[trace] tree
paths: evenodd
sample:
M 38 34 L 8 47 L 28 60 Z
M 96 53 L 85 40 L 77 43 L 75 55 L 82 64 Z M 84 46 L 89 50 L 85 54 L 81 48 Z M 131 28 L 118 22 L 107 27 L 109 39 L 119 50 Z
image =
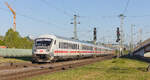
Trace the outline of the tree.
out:
M 9 29 L 6 33 L 6 34 L 4 38 L 5 45 L 10 48 L 17 48 L 18 44 L 20 41 L 20 37 L 18 32 L 14 32 L 13 29 Z
M 5 45 L 4 41 L 0 40 L 0 46 L 4 46 Z
M 22 38 L 19 34 L 18 32 L 14 32 L 13 29 L 9 29 L 6 33 L 5 38 L 4 36 L 4 41 L 5 45 L 9 48 L 22 48 L 24 49 L 29 48 L 27 49 L 32 48 L 33 41 L 29 40 L 26 38 Z
M 3 40 L 5 38 L 2 36 L 0 36 L 0 40 Z

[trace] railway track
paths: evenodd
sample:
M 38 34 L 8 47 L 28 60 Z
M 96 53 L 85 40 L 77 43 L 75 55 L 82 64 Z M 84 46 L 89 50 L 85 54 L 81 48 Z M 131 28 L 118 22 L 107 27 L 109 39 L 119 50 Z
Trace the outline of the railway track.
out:
M 105 56 L 101 57 L 91 58 L 76 60 L 68 61 L 53 63 L 49 64 L 17 64 L 19 65 L 15 64 L 12 64 L 12 63 L 8 66 L 11 66 L 6 68 L 0 69 L 0 80 L 19 80 L 27 78 L 38 75 L 50 73 L 54 73 L 53 72 L 65 70 L 78 67 L 85 65 L 94 63 L 95 62 L 101 61 L 103 60 L 112 59 L 113 56 Z M 9 68 L 12 67 L 14 68 Z

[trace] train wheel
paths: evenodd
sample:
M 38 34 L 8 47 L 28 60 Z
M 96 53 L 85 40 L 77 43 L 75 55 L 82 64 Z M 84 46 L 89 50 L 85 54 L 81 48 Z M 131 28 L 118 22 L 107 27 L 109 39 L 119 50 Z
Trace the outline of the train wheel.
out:
M 51 60 L 51 63 L 55 63 L 57 61 L 55 60 Z
M 96 55 L 93 55 L 93 58 L 96 58 Z
M 33 60 L 32 59 L 32 64 L 33 64 L 37 63 Z

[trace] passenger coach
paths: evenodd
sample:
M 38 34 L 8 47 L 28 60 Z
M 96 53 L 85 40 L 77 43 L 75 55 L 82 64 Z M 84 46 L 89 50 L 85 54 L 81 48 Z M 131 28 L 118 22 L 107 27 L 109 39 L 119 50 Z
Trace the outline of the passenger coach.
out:
M 81 58 L 88 57 L 93 57 L 105 55 L 109 55 L 113 54 L 113 50 L 112 49 L 101 46 L 99 46 L 88 43 L 76 40 L 66 38 L 53 35 L 43 35 L 35 39 L 33 47 L 32 56 L 32 61 L 35 62 L 50 62 L 58 60 L 71 59 Z

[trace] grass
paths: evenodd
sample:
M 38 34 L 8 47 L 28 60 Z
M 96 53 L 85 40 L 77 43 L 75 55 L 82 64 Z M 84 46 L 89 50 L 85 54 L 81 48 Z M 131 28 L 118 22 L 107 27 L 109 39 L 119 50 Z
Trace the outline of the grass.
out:
M 0 63 L 7 63 L 11 62 L 16 63 L 23 62 L 27 62 L 31 61 L 31 57 L 21 57 L 9 58 L 2 58 L 1 56 L 0 61 Z
M 148 65 L 148 63 L 139 61 L 133 60 L 123 58 L 121 59 L 114 59 L 101 62 L 99 62 L 92 64 L 81 67 L 74 69 L 58 72 L 51 74 L 42 75 L 33 77 L 32 78 L 24 79 L 27 80 L 150 80 L 150 72 L 146 72 L 146 68 Z

